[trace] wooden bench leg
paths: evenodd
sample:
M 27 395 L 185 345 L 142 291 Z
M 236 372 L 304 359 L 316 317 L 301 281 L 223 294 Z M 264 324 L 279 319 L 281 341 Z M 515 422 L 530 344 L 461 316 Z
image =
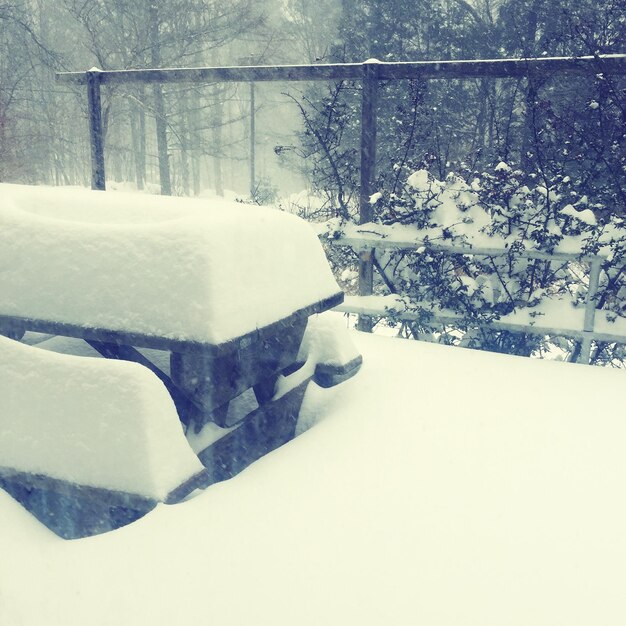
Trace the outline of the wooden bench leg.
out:
M 307 318 L 286 322 L 276 329 L 276 334 L 253 341 L 240 342 L 229 351 L 214 352 L 172 352 L 170 358 L 170 373 L 173 384 L 181 390 L 200 411 L 195 421 L 196 429 L 211 419 L 220 425 L 220 421 L 226 419 L 219 411 L 225 411 L 229 402 L 252 387 L 260 404 L 264 404 L 273 398 L 276 380 L 279 373 L 293 364 L 296 359 L 306 325 Z
M 256 399 L 259 405 L 265 404 L 271 400 L 274 394 L 278 377 L 277 375 L 273 375 L 252 386 Z
M 299 411 L 310 379 L 308 378 L 278 399 L 264 404 L 246 416 L 239 426 L 198 454 L 200 460 L 206 468 L 211 483 L 231 478 L 253 462 L 290 440 L 294 438 Z
M 23 337 L 25 335 L 25 331 L 20 329 L 5 329 L 0 326 L 0 334 L 16 341 L 20 341 Z
M 89 345 L 106 358 L 132 361 L 140 364 L 149 369 L 163 382 L 174 402 L 180 419 L 187 428 L 191 422 L 195 423 L 197 415 L 202 412 L 200 407 L 197 407 L 191 400 L 170 377 L 132 346 L 115 344 L 114 343 L 91 340 L 85 340 Z

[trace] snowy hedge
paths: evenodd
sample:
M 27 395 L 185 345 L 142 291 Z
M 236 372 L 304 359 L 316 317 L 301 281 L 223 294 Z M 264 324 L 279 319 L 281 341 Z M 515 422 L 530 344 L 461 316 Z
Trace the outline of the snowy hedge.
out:
M 555 301 L 569 304 L 562 311 L 581 309 L 588 287 L 589 255 L 601 255 L 603 259 L 596 307 L 604 311 L 602 319 L 610 326 L 605 332 L 626 333 L 626 287 L 623 276 L 626 253 L 626 227 L 622 218 L 607 214 L 606 207 L 595 205 L 577 192 L 575 183 L 567 176 L 551 182 L 535 179 L 533 186 L 523 183 L 524 173 L 500 162 L 492 172 L 466 180 L 453 173 L 439 181 L 426 170 L 418 170 L 409 176 L 402 192 L 395 196 L 382 190 L 372 196 L 377 216 L 377 222 L 363 225 L 334 221 L 325 224 L 328 238 L 356 237 L 389 242 L 415 242 L 413 250 L 388 248 L 376 251 L 381 279 L 376 289 L 381 293 L 395 292 L 403 298 L 405 311 L 418 312 L 420 322 L 403 325 L 407 334 L 501 351 L 529 355 L 550 348 L 544 337 L 491 330 L 480 323 L 508 316 L 523 309 L 530 320 L 545 315 Z M 463 323 L 442 330 L 430 321 L 435 307 L 462 315 Z M 593 357 L 598 362 L 622 360 L 626 353 L 619 347 L 597 345 Z M 526 251 L 575 254 L 579 260 L 525 258 Z M 575 343 L 553 339 L 573 358 L 579 349 Z M 451 253 L 451 249 L 470 252 L 485 249 L 493 250 L 493 254 L 482 255 Z

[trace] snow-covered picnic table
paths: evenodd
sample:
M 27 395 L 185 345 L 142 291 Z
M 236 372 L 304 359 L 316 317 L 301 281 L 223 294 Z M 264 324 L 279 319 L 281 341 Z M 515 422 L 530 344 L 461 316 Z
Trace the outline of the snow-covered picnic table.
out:
M 271 208 L 248 205 L 221 199 L 213 201 L 118 192 L 106 193 L 82 189 L 0 184 L 0 315 L 54 322 L 63 325 L 119 331 L 125 334 L 220 345 L 260 329 L 326 300 L 336 300 L 340 291 L 331 274 L 322 249 L 307 223 L 292 215 Z
M 339 382 L 347 371 L 328 362 L 324 371 L 314 365 L 279 389 L 278 381 L 295 373 L 307 357 L 298 357 L 309 317 L 332 307 L 343 299 L 315 234 L 303 220 L 277 210 L 224 201 L 207 204 L 200 200 L 83 190 L 0 184 L 0 332 L 18 340 L 26 331 L 83 339 L 98 353 L 109 358 L 136 362 L 152 371 L 127 363 L 88 363 L 83 360 L 50 355 L 0 338 L 0 394 L 4 396 L 0 425 L 5 435 L 0 446 L 0 483 L 28 506 L 44 512 L 51 526 L 77 496 L 75 486 L 105 505 L 144 513 L 160 501 L 178 501 L 196 486 L 203 486 L 232 475 L 254 459 L 291 437 L 302 398 L 310 377 Z M 209 421 L 227 429 L 230 403 L 248 389 L 253 390 L 259 407 L 241 418 L 238 430 L 199 453 L 200 463 L 171 422 L 179 419 L 199 432 Z M 84 523 L 84 534 L 107 529 L 96 514 Z M 163 350 L 169 357 L 164 365 L 149 351 Z M 31 491 L 43 486 L 46 496 L 36 495 L 36 504 Z M 63 501 L 53 506 L 48 487 Z M 357 370 L 361 361 L 354 358 L 349 373 Z M 73 527 L 59 531 L 69 537 L 77 530 Z

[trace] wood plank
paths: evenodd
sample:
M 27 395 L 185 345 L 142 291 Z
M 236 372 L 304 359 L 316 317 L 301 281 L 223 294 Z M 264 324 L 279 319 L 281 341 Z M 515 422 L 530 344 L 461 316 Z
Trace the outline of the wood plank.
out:
M 156 500 L 135 494 L 82 485 L 39 474 L 18 471 L 10 468 L 0 467 L 0 485 L 46 526 L 63 538 L 72 539 L 94 535 L 112 530 L 132 522 L 146 514 L 156 506 Z M 173 504 L 181 501 L 196 489 L 204 489 L 212 484 L 232 477 L 269 452 L 282 445 L 294 437 L 299 410 L 310 378 L 305 380 L 277 401 L 269 402 L 245 417 L 240 426 L 210 446 L 198 455 L 206 470 L 193 476 L 169 493 L 163 502 Z
M 100 86 L 101 84 L 101 73 L 97 71 L 87 71 L 86 78 L 88 101 L 88 113 L 91 151 L 91 169 L 92 175 L 91 186 L 93 190 L 105 190 L 106 186 L 105 179 L 104 142 L 102 122 L 102 112 Z
M 361 117 L 359 212 L 359 224 L 370 223 L 373 219 L 373 207 L 370 201 L 370 197 L 373 192 L 373 183 L 375 179 L 376 161 L 377 119 L 378 99 L 379 63 L 363 63 Z M 358 278 L 358 293 L 362 296 L 371 295 L 373 291 L 373 249 L 359 251 Z M 365 316 L 359 316 L 357 327 L 361 332 L 371 332 L 373 326 L 372 319 Z
M 313 381 L 322 388 L 330 388 L 348 380 L 357 374 L 363 364 L 363 357 L 360 355 L 347 363 L 342 365 L 335 365 L 324 363 L 317 364 L 313 378 Z
M 182 501 L 190 495 L 194 491 L 199 489 L 203 490 L 211 484 L 211 479 L 207 472 L 204 470 L 199 472 L 170 492 L 164 500 L 164 503 L 170 505 L 176 504 Z
M 599 73 L 614 74 L 626 74 L 626 55 L 616 54 L 580 57 L 551 57 L 508 59 L 436 61 L 387 63 L 381 64 L 380 79 L 462 79 L 485 78 L 516 78 L 537 75 L 545 76 L 553 73 L 582 76 Z
M 404 240 L 389 239 L 385 232 L 381 232 L 378 236 L 368 236 L 358 237 L 350 236 L 329 240 L 332 245 L 353 247 L 357 251 L 371 248 L 378 249 L 397 249 L 416 250 L 422 247 L 433 251 L 454 254 L 461 254 L 481 256 L 505 256 L 512 255 L 524 258 L 547 260 L 577 261 L 592 262 L 595 258 L 605 259 L 602 255 L 595 256 L 555 251 L 547 252 L 529 249 L 519 250 L 513 250 L 509 247 L 482 247 L 470 243 L 460 244 L 436 243 L 430 240 L 417 238 Z
M 0 467 L 0 488 L 4 489 L 52 531 L 65 539 L 73 539 L 106 532 L 133 522 L 152 510 L 158 501 L 140 495 L 82 485 L 40 474 L 18 471 L 11 468 Z M 244 418 L 240 426 L 210 446 L 198 455 L 207 470 L 198 473 L 170 492 L 163 502 L 173 504 L 181 501 L 196 489 L 203 489 L 215 483 L 232 477 L 269 452 L 282 445 L 294 437 L 299 410 L 310 379 L 306 379 L 278 400 L 267 403 Z
M 291 318 L 281 321 L 273 334 L 257 338 L 244 345 L 240 345 L 239 349 L 228 354 L 217 356 L 210 354 L 183 354 L 172 352 L 171 359 L 171 376 L 173 383 L 203 411 L 193 418 L 196 430 L 210 419 L 222 426 L 226 425 L 219 421 L 227 416 L 214 412 L 248 389 L 256 387 L 276 375 L 296 360 L 307 322 L 307 317 L 295 318 Z
M 280 398 L 261 406 L 247 416 L 238 427 L 198 454 L 199 458 L 207 470 L 211 483 L 219 482 L 233 477 L 258 459 L 292 439 L 295 435 L 295 429 L 301 404 L 307 387 L 311 378 L 305 380 L 292 390 Z
M 22 329 L 16 329 L 2 328 L 0 325 L 0 334 L 16 341 L 20 341 L 24 336 L 26 331 Z
M 2 487 L 45 525 L 61 537 L 71 539 L 90 536 L 118 528 L 138 519 L 156 507 L 157 500 L 136 494 L 82 485 L 44 475 L 18 471 L 10 468 L 0 467 L 0 487 Z M 194 475 L 170 492 L 163 501 L 167 504 L 176 504 L 184 499 L 195 490 L 207 488 L 211 481 L 207 472 L 204 470 Z
M 568 337 L 613 343 L 626 343 L 626 336 L 622 335 L 568 328 L 560 328 L 549 326 L 543 326 L 539 324 L 518 324 L 511 322 L 469 320 L 461 314 L 450 311 L 432 312 L 429 320 L 423 323 L 444 324 L 462 324 L 468 327 L 481 327 L 540 335 L 551 335 Z M 342 304 L 334 309 L 338 312 L 360 314 L 381 318 L 393 316 L 397 321 L 418 322 L 423 319 L 418 313 L 391 311 L 383 308 L 365 305 L 364 306 L 347 304 Z
M 18 471 L 10 468 L 0 467 L 0 486 L 19 502 L 42 523 L 58 535 L 66 539 L 80 538 L 102 533 L 121 527 L 138 519 L 154 508 L 158 504 L 156 500 L 135 494 L 82 485 L 44 475 Z
M 216 356 L 229 354 L 249 345 L 254 341 L 261 341 L 274 335 L 282 329 L 285 324 L 329 309 L 341 303 L 344 297 L 343 291 L 334 295 L 302 308 L 283 319 L 221 344 L 213 344 L 204 342 L 136 333 L 119 330 L 113 330 L 46 320 L 0 314 L 0 328 L 7 332 L 22 332 L 26 330 L 37 332 L 78 338 L 88 341 L 99 341 L 107 343 L 186 353 L 210 354 Z
M 238 82 L 332 80 L 353 78 L 358 80 L 362 74 L 361 63 L 329 64 L 307 65 L 208 67 L 192 68 L 172 68 L 141 70 L 117 70 L 101 72 L 102 84 L 143 82 L 148 83 L 193 83 Z M 57 74 L 57 81 L 85 84 L 85 72 L 63 72 Z
M 261 405 L 268 403 L 272 398 L 275 392 L 276 387 L 276 383 L 278 379 L 278 374 L 274 374 L 253 385 L 253 391 L 258 404 Z

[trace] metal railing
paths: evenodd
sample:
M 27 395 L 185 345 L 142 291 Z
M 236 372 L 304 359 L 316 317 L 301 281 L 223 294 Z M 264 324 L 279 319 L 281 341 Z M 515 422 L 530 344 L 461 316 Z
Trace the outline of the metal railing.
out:
M 612 75 L 626 75 L 626 54 L 577 57 L 558 57 L 480 60 L 399 62 L 380 62 L 374 58 L 362 63 L 256 66 L 143 69 L 58 73 L 58 81 L 87 86 L 88 108 L 92 162 L 92 188 L 104 190 L 106 185 L 100 86 L 121 83 L 189 83 L 281 81 L 318 81 L 353 80 L 362 82 L 361 101 L 359 224 L 373 221 L 373 208 L 369 201 L 375 178 L 378 93 L 380 80 L 417 79 L 421 80 L 493 78 L 511 78 L 544 76 L 551 72 L 563 75 L 582 75 L 592 77 L 599 74 Z M 373 289 L 373 258 L 371 249 L 361 249 L 359 264 L 359 295 L 371 294 Z M 369 324 L 366 316 L 358 322 L 361 329 L 366 331 Z
M 467 316 L 452 311 L 440 309 L 430 303 L 413 303 L 414 307 L 418 308 L 427 305 L 429 321 L 444 324 L 485 327 L 493 329 L 527 333 L 543 336 L 549 335 L 570 337 L 581 342 L 578 362 L 589 363 L 593 341 L 626 344 L 626 331 L 606 332 L 596 329 L 597 299 L 603 263 L 607 263 L 607 257 L 602 255 L 584 255 L 557 251 L 552 253 L 534 250 L 521 250 L 514 253 L 520 258 L 537 259 L 553 262 L 571 263 L 576 262 L 587 264 L 589 268 L 583 318 L 579 328 L 573 328 L 556 324 L 541 324 L 539 315 L 530 322 L 518 322 L 514 320 L 515 312 L 500 319 L 486 321 L 468 320 Z M 509 256 L 512 250 L 505 248 L 437 243 L 415 239 L 403 241 L 362 237 L 347 236 L 328 241 L 334 246 L 348 246 L 358 253 L 364 250 L 417 250 L 421 248 L 450 255 L 461 255 L 495 257 Z M 385 306 L 383 302 L 379 304 L 372 304 L 372 298 L 368 296 L 347 297 L 343 304 L 335 308 L 336 311 L 380 318 L 389 317 L 400 321 L 415 322 L 424 320 L 419 313 Z M 527 311 L 533 311 L 532 307 L 528 307 Z

